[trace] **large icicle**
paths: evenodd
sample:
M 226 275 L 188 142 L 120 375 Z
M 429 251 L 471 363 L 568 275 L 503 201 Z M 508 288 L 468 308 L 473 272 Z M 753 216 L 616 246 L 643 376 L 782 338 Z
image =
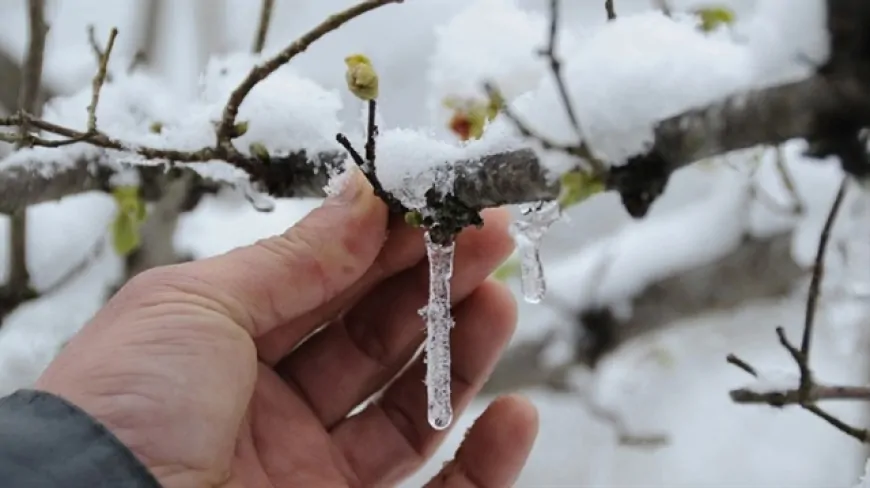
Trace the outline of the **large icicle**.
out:
M 453 418 L 451 399 L 451 366 L 450 333 L 454 323 L 451 315 L 450 280 L 452 276 L 455 244 L 441 245 L 432 241 L 430 234 L 426 231 L 425 240 L 429 265 L 429 297 L 427 306 L 420 310 L 420 314 L 425 320 L 427 329 L 426 348 L 426 379 L 428 403 L 428 422 L 434 429 L 443 430 L 450 426 Z
M 546 292 L 546 283 L 540 256 L 540 245 L 544 236 L 552 224 L 559 220 L 561 213 L 560 204 L 556 201 L 521 204 L 520 209 L 523 216 L 512 223 L 510 227 L 510 231 L 516 243 L 520 256 L 521 278 L 521 288 L 525 300 L 530 303 L 539 303 L 543 298 Z

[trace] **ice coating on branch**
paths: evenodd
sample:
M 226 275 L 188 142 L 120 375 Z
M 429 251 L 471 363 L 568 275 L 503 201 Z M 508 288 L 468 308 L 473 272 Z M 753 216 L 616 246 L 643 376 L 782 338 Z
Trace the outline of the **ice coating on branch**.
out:
M 543 299 L 546 292 L 546 282 L 540 257 L 540 245 L 547 231 L 561 216 L 560 206 L 557 201 L 524 204 L 519 207 L 524 215 L 512 223 L 510 227 L 510 232 L 516 243 L 520 257 L 521 275 L 521 290 L 526 301 L 530 303 L 538 303 Z
M 377 140 L 377 161 L 376 170 L 378 178 L 385 189 L 393 194 L 409 209 L 422 210 L 426 208 L 426 192 L 432 189 L 444 195 L 452 192 L 454 185 L 454 174 L 453 169 L 455 164 L 469 164 L 487 155 L 517 149 L 523 146 L 523 140 L 515 137 L 512 126 L 506 121 L 497 119 L 487 130 L 482 138 L 465 143 L 438 139 L 432 131 L 416 129 L 396 128 L 382 131 Z
M 428 412 L 428 422 L 436 430 L 446 429 L 452 423 L 453 415 L 451 400 L 451 368 L 450 333 L 454 323 L 451 315 L 450 280 L 452 278 L 455 243 L 443 245 L 433 242 L 428 231 L 424 234 L 429 264 L 430 283 L 428 305 L 419 311 L 426 323 L 427 334 L 426 341 L 426 377 Z

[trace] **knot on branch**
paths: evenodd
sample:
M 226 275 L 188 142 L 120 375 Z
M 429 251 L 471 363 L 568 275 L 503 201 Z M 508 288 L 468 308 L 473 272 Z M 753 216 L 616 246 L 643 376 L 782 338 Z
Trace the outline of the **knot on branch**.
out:
M 612 310 L 608 307 L 595 307 L 582 311 L 578 318 L 583 331 L 575 346 L 575 357 L 592 369 L 596 367 L 602 358 L 617 348 L 619 344 L 618 329 L 620 325 Z
M 447 244 L 453 240 L 455 236 L 465 228 L 471 226 L 480 227 L 484 224 L 479 210 L 465 204 L 453 194 L 443 195 L 433 188 L 426 192 L 427 206 L 430 212 L 423 219 L 422 225 L 428 228 L 433 242 L 443 245 Z
M 863 179 L 870 175 L 870 162 L 867 157 L 866 144 L 861 135 L 862 126 L 847 114 L 820 114 L 816 122 L 816 135 L 808 140 L 807 156 L 822 159 L 833 156 L 839 159 L 844 172 L 858 179 Z
M 670 174 L 666 160 L 658 150 L 653 149 L 648 154 L 632 157 L 625 165 L 612 167 L 607 175 L 605 183 L 607 189 L 617 191 L 627 212 L 634 218 L 642 218 L 647 214 L 652 204 L 664 191 L 667 185 Z

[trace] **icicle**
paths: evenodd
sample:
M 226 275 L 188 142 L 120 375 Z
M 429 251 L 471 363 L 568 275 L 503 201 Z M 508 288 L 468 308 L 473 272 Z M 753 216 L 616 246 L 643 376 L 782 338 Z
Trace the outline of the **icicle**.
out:
M 451 314 L 450 281 L 452 275 L 455 244 L 441 245 L 432 241 L 430 234 L 426 231 L 425 240 L 429 264 L 430 283 L 428 304 L 418 312 L 425 320 L 427 329 L 426 346 L 426 378 L 428 405 L 428 422 L 436 430 L 446 429 L 452 423 L 453 415 L 451 400 L 451 369 L 450 332 L 454 324 Z
M 547 231 L 561 216 L 560 207 L 557 201 L 526 204 L 520 206 L 523 216 L 510 225 L 510 231 L 515 241 L 520 254 L 521 272 L 521 288 L 525 300 L 530 303 L 539 303 L 543 298 L 546 292 L 546 284 L 540 257 L 540 245 Z
M 246 199 L 253 207 L 257 212 L 272 212 L 275 208 L 274 202 L 267 196 L 256 190 L 251 182 L 247 180 L 243 180 L 238 183 L 237 188 L 241 190 Z

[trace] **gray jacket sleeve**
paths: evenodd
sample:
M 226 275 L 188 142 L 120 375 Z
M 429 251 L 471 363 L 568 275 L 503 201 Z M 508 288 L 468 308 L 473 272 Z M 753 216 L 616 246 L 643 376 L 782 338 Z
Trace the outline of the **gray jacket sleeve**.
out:
M 160 484 L 147 469 L 111 432 L 79 408 L 59 397 L 45 392 L 30 390 L 21 390 L 0 399 L 0 487 L 12 488 L 160 488 Z

